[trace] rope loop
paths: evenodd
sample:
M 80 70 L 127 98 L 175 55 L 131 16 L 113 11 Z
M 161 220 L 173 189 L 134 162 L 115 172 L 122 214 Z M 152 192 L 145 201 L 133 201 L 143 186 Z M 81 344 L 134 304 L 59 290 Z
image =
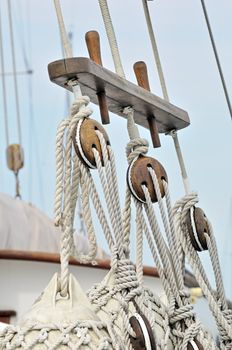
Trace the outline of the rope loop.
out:
M 192 192 L 192 193 L 185 195 L 184 197 L 177 201 L 173 208 L 173 211 L 174 215 L 182 213 L 182 218 L 185 218 L 190 208 L 193 207 L 199 202 L 198 195 L 196 192 Z
M 180 322 L 181 322 L 187 319 L 187 318 L 192 319 L 194 315 L 193 308 L 194 307 L 190 304 L 188 304 L 177 308 L 175 308 L 172 314 L 171 316 L 170 314 L 170 324 L 174 325 L 175 323 Z
M 128 106 L 123 109 L 123 113 L 127 116 L 127 126 L 128 132 L 130 139 L 129 143 L 127 144 L 126 151 L 126 155 L 128 159 L 129 164 L 137 157 L 140 155 L 145 155 L 148 151 L 149 144 L 147 140 L 140 137 L 137 125 L 135 124 L 134 117 L 134 111 L 132 107 Z
M 88 118 L 93 112 L 91 108 L 87 107 L 90 102 L 90 98 L 87 96 L 77 96 L 71 107 L 71 119 L 73 119 L 76 121 L 86 118 Z
M 141 155 L 143 155 L 147 154 L 148 150 L 149 144 L 147 140 L 142 138 L 135 138 L 128 143 L 126 149 L 126 153 L 129 165 L 135 158 L 136 158 Z

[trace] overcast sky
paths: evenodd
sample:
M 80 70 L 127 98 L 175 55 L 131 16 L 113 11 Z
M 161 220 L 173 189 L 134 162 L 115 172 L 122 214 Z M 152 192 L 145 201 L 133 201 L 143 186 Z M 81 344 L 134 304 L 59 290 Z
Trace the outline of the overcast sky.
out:
M 232 142 L 231 137 L 232 127 L 202 12 L 200 0 L 156 0 L 149 3 L 171 102 L 188 111 L 192 125 L 179 133 L 192 189 L 198 191 L 200 199 L 200 205 L 207 213 L 213 224 L 223 267 L 227 290 L 231 294 L 232 286 L 232 239 L 231 230 L 232 198 L 231 183 L 232 173 L 231 150 Z M 23 49 L 33 71 L 30 89 L 28 76 L 19 76 L 20 102 L 24 146 L 26 159 L 24 168 L 20 175 L 23 199 L 31 201 L 37 206 L 51 216 L 53 211 L 55 134 L 58 123 L 65 115 L 67 106 L 65 92 L 50 82 L 47 73 L 47 64 L 52 61 L 61 58 L 61 51 L 59 33 L 52 0 L 12 0 L 15 37 L 17 53 L 17 67 L 19 71 L 25 70 Z M 149 41 L 140 0 L 108 0 L 117 36 L 123 63 L 127 79 L 135 82 L 132 66 L 135 61 L 142 60 L 147 61 L 151 88 L 154 93 L 161 96 L 161 91 Z M 67 29 L 73 31 L 73 47 L 75 56 L 87 56 L 84 38 L 85 32 L 92 29 L 100 31 L 104 67 L 114 70 L 97 0 L 67 0 L 61 2 Z M 227 0 L 210 0 L 206 2 L 224 72 L 230 95 L 232 94 L 232 32 L 231 28 L 232 2 Z M 162 148 L 158 150 L 150 149 L 150 155 L 157 157 L 165 167 L 168 172 L 173 201 L 177 200 L 184 193 L 174 148 L 170 137 L 161 135 Z M 125 146 L 128 139 L 125 121 L 116 116 L 111 116 L 112 123 L 106 127 L 111 139 L 111 143 L 115 151 L 119 170 L 119 180 L 122 197 L 125 187 L 125 175 L 126 169 Z M 5 141 L 3 118 L 3 110 L 1 106 L 0 171 L 0 191 L 14 195 L 14 183 L 12 174 L 7 170 L 5 163 Z M 15 103 L 12 85 L 12 78 L 7 78 L 7 90 L 10 125 L 10 142 L 17 142 L 17 133 L 15 129 Z M 5 59 L 7 72 L 13 70 L 9 46 L 9 34 L 5 0 L 0 0 L 3 22 Z M 33 115 L 30 109 L 29 90 L 33 97 Z M 150 134 L 145 130 L 141 130 L 141 135 L 148 138 Z M 94 117 L 99 118 L 98 109 L 94 107 Z M 145 262 L 151 264 L 151 258 L 148 254 Z

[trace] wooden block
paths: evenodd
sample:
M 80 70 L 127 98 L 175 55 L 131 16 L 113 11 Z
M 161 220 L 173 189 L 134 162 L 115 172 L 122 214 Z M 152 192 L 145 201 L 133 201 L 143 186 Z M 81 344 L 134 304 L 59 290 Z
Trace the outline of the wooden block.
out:
M 136 123 L 148 129 L 149 127 L 147 116 L 151 115 L 155 116 L 159 132 L 162 133 L 168 132 L 174 129 L 178 130 L 187 127 L 190 123 L 188 113 L 182 109 L 177 107 L 161 98 L 126 80 L 114 73 L 96 64 L 91 59 L 79 57 L 81 58 L 74 58 L 64 59 L 53 62 L 48 65 L 48 70 L 51 81 L 68 90 L 73 89 L 66 83 L 71 79 L 78 79 L 83 94 L 88 95 L 93 103 L 98 104 L 97 92 L 105 91 L 108 103 L 108 107 L 111 112 L 125 118 L 127 117 L 122 113 L 124 107 L 130 106 L 134 108 L 134 117 Z

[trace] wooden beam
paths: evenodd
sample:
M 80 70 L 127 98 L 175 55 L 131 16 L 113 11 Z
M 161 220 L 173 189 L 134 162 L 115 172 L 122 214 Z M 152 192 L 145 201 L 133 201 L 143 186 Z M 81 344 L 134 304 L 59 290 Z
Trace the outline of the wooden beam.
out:
M 0 322 L 1 322 L 9 324 L 10 322 L 11 317 L 16 316 L 16 311 L 12 310 L 0 310 Z
M 34 252 L 30 251 L 10 250 L 0 250 L 0 260 L 14 260 L 42 262 L 55 263 L 60 263 L 60 258 L 59 254 L 54 253 Z M 97 269 L 103 269 L 108 270 L 111 268 L 110 264 L 110 260 L 97 260 L 97 265 L 87 264 L 83 264 L 79 262 L 76 259 L 72 258 L 70 260 L 70 264 L 73 265 L 87 267 L 91 267 Z M 190 288 L 199 286 L 194 276 L 190 272 L 186 271 L 185 278 L 185 285 Z M 154 278 L 159 278 L 158 272 L 156 268 L 149 266 L 144 266 L 143 270 L 145 276 L 156 277 Z
M 48 65 L 48 70 L 51 81 L 66 89 L 71 91 L 71 87 L 67 84 L 70 79 L 77 79 L 82 89 L 82 93 L 88 95 L 93 103 L 98 104 L 98 99 L 97 94 L 105 90 L 109 110 L 113 113 L 125 118 L 127 117 L 122 113 L 124 107 L 132 106 L 134 110 L 134 117 L 136 123 L 148 129 L 149 125 L 146 115 L 154 115 L 156 120 L 159 133 L 165 133 L 174 129 L 178 130 L 187 127 L 190 123 L 188 113 L 182 109 L 177 107 L 161 98 L 132 83 L 101 66 L 96 64 L 88 58 L 69 58 L 53 62 Z
M 34 252 L 30 251 L 8 250 L 0 250 L 0 260 L 11 260 L 34 261 L 41 262 L 56 263 L 60 263 L 60 255 L 55 253 Z M 87 267 L 91 267 L 97 269 L 101 269 L 110 270 L 111 266 L 110 264 L 110 260 L 100 260 L 96 259 L 97 264 L 91 265 L 93 264 L 87 263 L 89 264 L 83 264 L 73 258 L 70 259 L 70 264 L 73 265 Z M 156 268 L 146 266 L 145 265 L 144 270 L 145 275 L 153 277 L 159 277 L 158 273 Z

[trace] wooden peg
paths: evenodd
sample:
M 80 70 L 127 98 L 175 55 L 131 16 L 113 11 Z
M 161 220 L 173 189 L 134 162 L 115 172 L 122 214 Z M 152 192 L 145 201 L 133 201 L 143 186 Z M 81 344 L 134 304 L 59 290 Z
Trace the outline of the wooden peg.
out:
M 133 66 L 138 85 L 146 90 L 150 91 L 150 87 L 148 77 L 147 68 L 145 62 L 141 61 L 137 61 Z M 157 148 L 161 146 L 158 131 L 156 120 L 154 116 L 155 115 L 149 115 L 147 118 L 149 126 L 151 137 L 153 144 L 154 147 Z
M 102 66 L 101 52 L 100 47 L 100 39 L 99 35 L 97 31 L 90 31 L 86 33 L 85 38 L 89 54 L 90 59 L 94 61 L 97 64 Z M 97 92 L 99 107 L 101 116 L 102 124 L 108 124 L 110 123 L 107 102 L 105 92 L 106 91 L 102 90 L 98 92 Z

